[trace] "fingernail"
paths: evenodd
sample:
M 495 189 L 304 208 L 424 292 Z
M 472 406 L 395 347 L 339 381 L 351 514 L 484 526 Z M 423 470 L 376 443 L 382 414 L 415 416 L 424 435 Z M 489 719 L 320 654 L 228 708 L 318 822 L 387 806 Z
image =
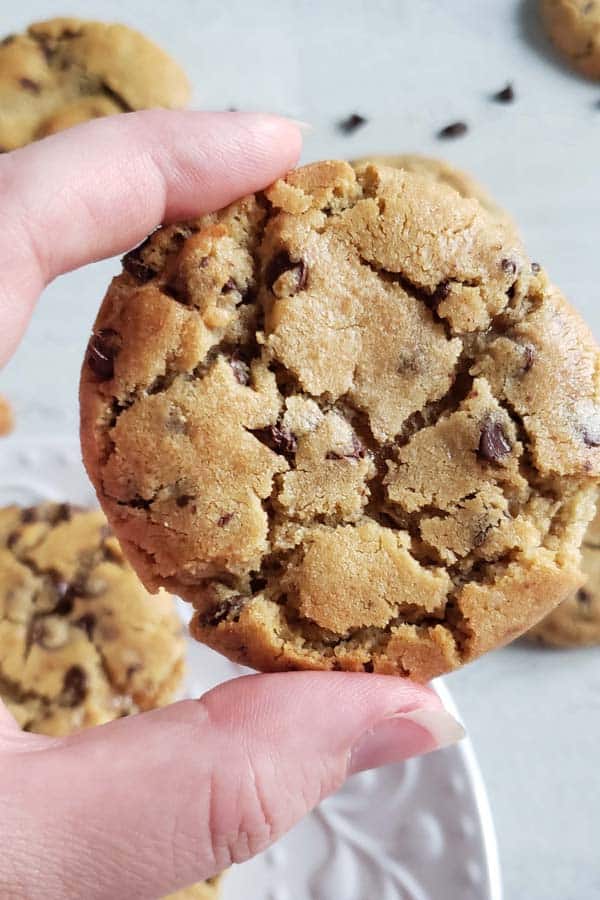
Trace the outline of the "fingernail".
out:
M 456 743 L 465 736 L 465 730 L 457 720 L 443 709 L 418 709 L 409 712 L 396 714 L 380 721 L 374 728 L 362 735 L 351 751 L 348 766 L 348 775 L 362 771 L 405 760 Z
M 314 126 L 310 123 L 300 120 L 289 118 L 288 121 L 293 124 L 303 133 L 308 133 L 314 130 Z

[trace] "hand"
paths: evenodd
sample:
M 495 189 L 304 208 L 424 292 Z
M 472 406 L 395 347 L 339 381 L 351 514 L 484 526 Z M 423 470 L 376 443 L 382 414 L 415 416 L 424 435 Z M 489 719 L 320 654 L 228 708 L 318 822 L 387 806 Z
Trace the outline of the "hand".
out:
M 23 733 L 0 703 L 0 896 L 36 898 L 154 898 L 210 876 L 265 849 L 352 773 L 429 751 L 459 739 L 463 730 L 442 708 L 433 691 L 401 679 L 364 674 L 306 672 L 251 676 L 221 685 L 197 701 L 186 701 L 59 740 Z M 301 140 L 294 123 L 273 117 L 243 114 L 168 113 L 152 111 L 92 122 L 0 158 L 0 362 L 5 362 L 16 348 L 40 291 L 57 275 L 85 263 L 129 249 L 162 221 L 182 219 L 222 207 L 240 196 L 266 186 L 296 162 Z

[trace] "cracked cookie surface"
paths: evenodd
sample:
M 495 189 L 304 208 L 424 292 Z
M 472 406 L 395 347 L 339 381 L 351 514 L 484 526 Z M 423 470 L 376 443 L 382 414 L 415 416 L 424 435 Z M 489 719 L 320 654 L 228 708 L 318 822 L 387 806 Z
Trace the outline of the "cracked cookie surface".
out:
M 430 179 L 385 167 L 325 162 L 294 171 L 264 192 L 196 221 L 162 228 L 125 258 L 100 310 L 81 372 L 82 442 L 87 469 L 125 551 L 150 590 L 162 584 L 194 603 L 193 635 L 236 660 L 262 670 L 305 668 L 377 671 L 427 679 L 458 666 L 529 628 L 580 584 L 579 546 L 592 512 L 600 465 L 598 349 L 585 326 L 536 264 L 530 264 L 513 230 L 494 220 L 477 203 Z
M 185 106 L 189 98 L 190 90 L 187 78 L 177 63 L 145 36 L 127 26 L 67 18 L 58 18 L 30 25 L 25 34 L 9 35 L 0 42 L 0 151 L 6 152 L 48 135 L 90 119 L 128 111 L 157 107 L 177 108 Z
M 600 81 L 600 0 L 540 0 L 540 11 L 548 34 L 554 44 L 570 65 L 588 77 Z
M 582 546 L 582 567 L 585 577 L 585 583 L 524 636 L 530 639 L 550 646 L 563 647 L 580 647 L 600 644 L 600 508 L 597 508 L 596 515 L 586 532 Z
M 169 702 L 182 682 L 184 645 L 181 625 L 172 600 L 165 592 L 150 598 L 126 560 L 101 511 L 81 511 L 66 504 L 45 504 L 30 508 L 8 507 L 0 509 L 0 696 L 24 730 L 58 736 Z

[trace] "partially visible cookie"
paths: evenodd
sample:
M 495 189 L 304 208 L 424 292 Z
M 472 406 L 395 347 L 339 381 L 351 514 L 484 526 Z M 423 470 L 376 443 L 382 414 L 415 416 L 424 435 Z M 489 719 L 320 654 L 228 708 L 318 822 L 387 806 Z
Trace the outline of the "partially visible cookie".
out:
M 510 216 L 502 207 L 498 205 L 486 189 L 471 175 L 443 160 L 416 154 L 401 154 L 397 155 L 376 155 L 353 160 L 352 164 L 357 167 L 367 163 L 389 166 L 424 176 L 451 187 L 463 197 L 477 199 L 492 217 L 498 221 L 516 228 Z
M 600 0 L 541 0 L 540 4 L 541 14 L 548 34 L 555 45 L 569 63 L 582 74 L 594 79 L 600 79 Z
M 74 18 L 59 18 L 30 25 L 25 34 L 9 35 L 0 44 L 0 150 L 9 151 L 42 137 L 92 118 L 128 111 L 156 107 L 177 108 L 185 106 L 190 96 L 189 81 L 179 65 L 158 46 L 140 33 L 124 25 L 87 21 Z
M 189 887 L 176 892 L 163 899 L 165 900 L 217 900 L 220 896 L 220 888 L 222 876 L 220 875 L 204 882 L 198 883 Z
M 66 504 L 45 504 L 30 508 L 9 507 L 0 509 L 0 695 L 24 730 L 58 736 L 169 702 L 181 684 L 184 660 L 184 643 L 182 628 L 171 598 L 166 592 L 150 597 L 124 558 L 100 511 L 81 511 Z
M 469 661 L 529 628 L 580 584 L 579 547 L 592 513 L 600 469 L 600 371 L 598 349 L 587 327 L 527 255 L 513 230 L 492 219 L 479 204 L 438 182 L 389 167 L 328 161 L 292 171 L 265 191 L 195 221 L 161 228 L 126 258 L 99 311 L 81 374 L 81 434 L 86 467 L 125 551 L 149 588 L 164 585 L 194 603 L 193 635 L 239 662 L 264 670 L 307 668 L 381 672 L 426 680 Z
M 588 529 L 582 547 L 582 568 L 586 578 L 584 585 L 574 593 L 524 636 L 529 639 L 538 641 L 547 645 L 562 647 L 580 647 L 600 644 L 600 506 L 595 517 Z
M 14 416 L 12 408 L 7 398 L 0 394 L 0 436 L 6 436 L 14 429 Z

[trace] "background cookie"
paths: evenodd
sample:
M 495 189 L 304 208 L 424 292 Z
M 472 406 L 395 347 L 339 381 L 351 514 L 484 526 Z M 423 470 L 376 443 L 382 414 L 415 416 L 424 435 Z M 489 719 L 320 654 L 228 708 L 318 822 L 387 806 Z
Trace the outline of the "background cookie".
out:
M 557 48 L 571 65 L 586 76 L 600 80 L 600 0 L 540 0 L 540 10 L 548 34 Z
M 171 597 L 163 592 L 150 598 L 122 554 L 100 511 L 79 511 L 65 504 L 45 504 L 31 508 L 0 508 L 0 695 L 23 729 L 49 735 L 60 736 L 128 714 L 161 705 L 172 699 L 182 680 L 184 656 L 182 628 Z
M 477 199 L 486 210 L 497 220 L 513 227 L 516 232 L 516 227 L 508 213 L 497 204 L 485 188 L 473 177 L 443 160 L 424 156 L 417 154 L 401 154 L 389 156 L 379 155 L 365 157 L 352 161 L 352 165 L 358 167 L 367 163 L 389 166 L 402 169 L 425 177 L 429 177 L 454 189 L 463 197 Z
M 14 429 L 14 416 L 12 408 L 7 398 L 0 394 L 0 436 L 6 436 Z
M 25 34 L 8 36 L 0 44 L 0 150 L 8 151 L 54 132 L 92 118 L 128 111 L 156 107 L 178 108 L 187 104 L 190 93 L 189 83 L 181 68 L 159 47 L 140 33 L 124 25 L 99 23 L 72 18 L 59 18 L 31 25 Z
M 193 634 L 219 651 L 259 669 L 316 668 L 379 671 L 427 680 L 517 636 L 573 590 L 579 582 L 579 543 L 591 518 L 600 460 L 600 417 L 597 348 L 588 330 L 536 266 L 532 267 L 514 233 L 444 185 L 400 170 L 325 161 L 293 172 L 263 193 L 191 223 L 163 228 L 125 258 L 99 313 L 81 376 L 82 436 L 85 463 L 103 505 L 129 557 L 149 587 L 165 584 L 196 604 Z
M 582 547 L 582 566 L 586 579 L 585 584 L 562 603 L 536 626 L 526 634 L 527 638 L 549 645 L 567 647 L 586 646 L 600 644 L 600 508 L 587 530 Z

